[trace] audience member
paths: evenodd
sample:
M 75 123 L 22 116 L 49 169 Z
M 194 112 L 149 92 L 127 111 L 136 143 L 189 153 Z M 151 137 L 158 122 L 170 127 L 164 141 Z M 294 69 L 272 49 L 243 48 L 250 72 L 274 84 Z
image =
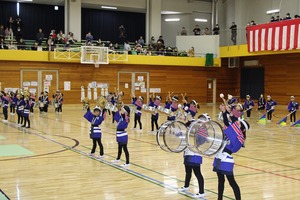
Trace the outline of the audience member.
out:
M 19 16 L 17 16 L 16 20 L 14 22 L 14 26 L 16 38 L 16 39 L 18 42 L 23 35 L 22 30 L 23 32 L 23 23 Z
M 275 22 L 275 17 L 273 15 L 270 20 L 270 22 Z
M 92 36 L 91 32 L 88 32 L 86 35 L 85 40 L 86 40 L 85 44 L 88 46 L 92 46 L 91 45 L 93 42 L 93 34 Z M 87 44 L 91 43 L 90 44 L 90 45 Z
M 292 19 L 290 15 L 290 13 L 287 13 L 285 18 L 284 19 L 284 20 L 288 20 Z
M 294 16 L 295 19 L 300 18 L 300 16 L 297 14 L 295 15 Z
M 0 38 L 0 49 L 8 49 L 8 48 L 5 43 L 4 40 L 4 38 Z
M 47 42 L 47 46 L 49 51 L 52 51 L 54 48 L 54 43 L 53 39 L 51 35 L 49 35 Z
M 129 45 L 129 41 L 126 41 L 124 44 L 124 51 L 128 51 L 126 52 L 131 53 L 131 46 Z
M 145 45 L 145 40 L 144 42 L 143 36 L 140 36 L 139 40 L 136 42 L 143 46 Z
M 11 40 L 8 46 L 8 49 L 13 50 L 17 50 L 17 48 L 14 44 L 13 40 Z
M 164 45 L 164 43 L 163 36 L 159 36 L 159 40 L 158 38 L 157 43 L 162 43 L 163 47 Z
M 38 45 L 42 45 L 42 42 L 44 38 L 44 34 L 41 28 L 39 28 L 38 33 L 36 35 L 36 40 L 38 43 Z
M 59 44 L 64 44 L 65 42 L 65 35 L 61 29 L 58 35 L 57 33 L 57 40 Z
M 150 44 L 152 49 L 156 48 L 156 46 L 157 44 L 154 36 L 151 36 L 150 40 Z
M 251 26 L 257 25 L 253 19 L 250 23 Z
M 74 34 L 71 32 L 69 32 L 67 38 L 67 42 L 68 40 L 69 44 L 73 44 L 78 41 L 74 38 Z
M 208 28 L 209 27 L 206 27 L 204 32 L 203 35 L 211 35 L 211 33 Z
M 6 26 L 9 32 L 9 34 L 10 38 L 8 38 L 12 40 L 13 38 L 13 33 L 14 35 L 13 31 L 14 25 L 14 21 L 12 17 L 10 17 L 8 21 Z
M 34 46 L 31 46 L 31 50 L 33 50 L 37 51 L 39 46 L 40 46 L 38 42 L 36 41 L 35 40 Z
M 4 26 L 2 25 L 0 25 L 0 40 L 1 38 L 4 39 L 5 37 L 5 33 Z
M 114 48 L 115 50 L 119 50 L 120 48 L 118 44 L 119 43 L 115 43 Z
M 18 50 L 25 50 L 26 49 L 26 45 L 23 39 L 24 38 L 20 38 L 18 42 L 17 41 L 17 46 Z
M 276 17 L 275 22 L 277 22 L 282 21 L 282 20 L 279 15 L 277 16 Z
M 234 45 L 236 45 L 237 30 L 237 26 L 234 21 L 233 23 L 232 21 L 232 26 L 230 27 L 231 31 L 231 39 Z
M 197 24 L 193 30 L 195 36 L 196 35 L 200 35 L 201 33 L 201 31 L 198 25 Z
M 187 31 L 186 31 L 185 27 L 182 27 L 182 29 L 180 35 L 187 35 Z
M 220 29 L 218 24 L 217 23 L 213 29 L 213 35 L 219 35 Z

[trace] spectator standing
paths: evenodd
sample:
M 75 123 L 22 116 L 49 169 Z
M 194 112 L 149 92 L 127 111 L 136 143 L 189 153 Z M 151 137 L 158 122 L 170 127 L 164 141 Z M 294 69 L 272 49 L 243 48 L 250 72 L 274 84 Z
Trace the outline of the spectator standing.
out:
M 213 29 L 213 35 L 219 35 L 220 29 L 218 24 L 217 23 Z
M 237 30 L 237 26 L 234 21 L 233 23 L 232 21 L 232 26 L 230 27 L 231 31 L 231 39 L 234 45 L 236 45 Z
M 43 45 L 42 44 L 42 42 L 44 38 L 44 34 L 41 28 L 39 28 L 38 33 L 36 35 L 36 40 L 39 46 Z
M 14 26 L 16 38 L 17 43 L 23 35 L 22 31 L 23 29 L 23 23 L 19 16 L 17 16 L 16 20 L 14 22 Z
M 187 35 L 187 32 L 185 28 L 186 27 L 182 27 L 182 29 L 180 35 L 183 35 L 181 36 L 186 35 Z
M 196 35 L 200 35 L 201 34 L 201 30 L 197 24 L 193 30 L 195 36 Z
M 12 40 L 13 38 L 13 33 L 14 35 L 13 31 L 14 25 L 14 21 L 12 17 L 10 17 L 7 23 L 7 30 L 8 28 L 10 38 L 8 39 Z

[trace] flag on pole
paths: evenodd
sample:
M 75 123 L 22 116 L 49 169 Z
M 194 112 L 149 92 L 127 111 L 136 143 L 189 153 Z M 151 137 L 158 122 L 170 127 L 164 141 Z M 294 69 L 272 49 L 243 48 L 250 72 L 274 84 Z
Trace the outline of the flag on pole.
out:
M 286 126 L 287 116 L 284 117 L 284 118 L 280 120 L 277 124 L 282 126 Z
M 298 120 L 293 124 L 290 126 L 295 127 L 300 127 L 300 119 Z
M 258 123 L 264 125 L 266 125 L 266 114 L 268 113 L 264 113 L 258 120 Z

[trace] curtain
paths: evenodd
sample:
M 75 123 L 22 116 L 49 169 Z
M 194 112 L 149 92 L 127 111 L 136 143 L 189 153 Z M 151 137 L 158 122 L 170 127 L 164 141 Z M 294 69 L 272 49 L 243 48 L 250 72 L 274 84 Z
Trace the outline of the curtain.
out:
M 252 99 L 258 99 L 260 95 L 260 94 L 264 94 L 264 68 L 242 68 L 241 71 L 241 83 L 240 94 L 242 99 L 246 99 L 246 95 L 250 95 Z
M 99 38 L 103 41 L 110 41 L 114 43 L 118 42 L 120 43 L 125 41 L 123 40 L 127 40 L 131 42 L 137 41 L 141 35 L 145 39 L 145 27 L 146 29 L 145 20 L 145 13 L 136 13 L 115 11 L 111 11 L 101 10 L 82 8 L 82 39 L 85 39 L 85 35 L 90 31 L 94 38 L 94 40 L 98 40 Z M 120 33 L 119 28 L 122 24 L 125 28 L 125 32 L 126 38 L 122 39 L 119 37 Z

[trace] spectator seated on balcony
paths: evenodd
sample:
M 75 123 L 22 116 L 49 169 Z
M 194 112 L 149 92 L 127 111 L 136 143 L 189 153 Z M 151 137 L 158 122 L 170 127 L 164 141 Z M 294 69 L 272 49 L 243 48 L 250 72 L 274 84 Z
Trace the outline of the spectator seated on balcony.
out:
M 50 34 L 47 41 L 48 52 L 49 51 L 53 51 L 54 49 L 54 44 L 55 46 L 53 39 L 53 38 Z
M 130 53 L 131 55 L 131 46 L 129 45 L 129 41 L 126 41 L 124 44 L 124 51 L 127 51 L 129 55 Z
M 92 46 L 93 40 L 93 34 L 92 36 L 91 32 L 89 32 L 86 34 L 85 41 L 86 39 L 86 43 L 85 43 L 87 46 Z M 89 42 L 89 45 L 88 44 Z
M 136 43 L 135 46 L 135 50 L 137 53 L 138 54 L 143 54 L 143 47 L 140 43 Z
M 282 21 L 282 17 L 281 19 L 279 15 L 277 16 L 276 17 L 275 22 L 277 22 Z
M 2 25 L 0 25 L 0 39 L 4 39 L 5 37 L 5 33 L 4 26 Z
M 8 49 L 8 48 L 4 41 L 4 38 L 0 38 L 0 49 Z
M 164 47 L 164 41 L 163 36 L 159 36 L 159 40 L 158 38 L 157 43 L 161 43 Z
M 273 15 L 270 20 L 270 22 L 275 22 L 275 17 Z
M 21 39 L 17 42 L 17 46 L 18 50 L 25 50 L 26 49 L 26 45 L 23 39 L 24 38 L 19 38 Z
M 31 46 L 31 50 L 37 51 L 38 50 L 38 46 L 39 46 L 37 41 L 36 40 L 33 46 Z
M 139 44 L 142 46 L 146 45 L 145 44 L 145 40 L 144 42 L 143 36 L 140 36 L 140 37 L 137 42 Z
M 295 15 L 294 16 L 295 19 L 300 18 L 300 16 L 297 14 Z
M 64 44 L 65 42 L 65 35 L 62 30 L 58 33 L 60 34 L 57 34 L 57 40 L 59 44 Z
M 257 25 L 253 19 L 250 23 L 250 27 L 251 26 Z
M 67 37 L 67 41 L 69 44 L 73 44 L 78 41 L 74 38 L 74 34 L 71 32 L 69 32 Z
M 172 47 L 168 46 L 169 47 L 166 47 L 165 51 L 165 55 L 168 56 L 172 56 L 173 55 L 173 51 Z
M 57 42 L 57 35 L 55 30 L 51 30 L 50 36 L 51 36 L 53 44 L 56 44 Z
M 119 43 L 115 43 L 114 48 L 116 51 L 120 49 L 119 45 L 117 44 Z
M 10 45 L 9 43 L 8 48 L 8 49 L 13 50 L 17 50 L 17 47 L 11 39 Z
M 150 39 L 150 44 L 152 47 L 152 49 L 155 49 L 157 44 L 155 40 L 155 38 L 153 35 Z

